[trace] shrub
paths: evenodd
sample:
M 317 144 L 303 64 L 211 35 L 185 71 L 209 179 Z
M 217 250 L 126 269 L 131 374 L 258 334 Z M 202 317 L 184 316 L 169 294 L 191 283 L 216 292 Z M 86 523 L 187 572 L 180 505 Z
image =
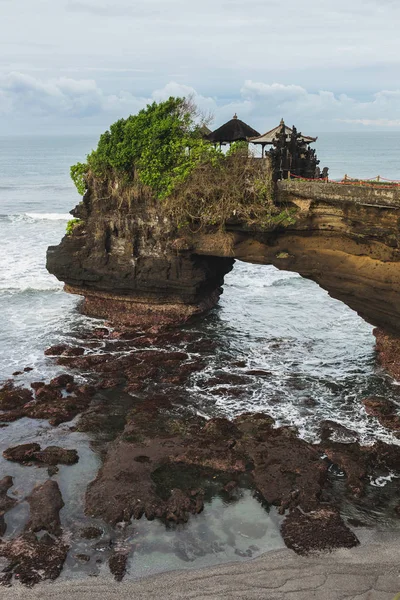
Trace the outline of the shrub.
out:
M 82 220 L 78 219 L 72 219 L 67 222 L 66 231 L 66 235 L 72 235 L 73 232 L 75 227 L 82 224 L 83 222 Z
M 70 167 L 70 174 L 73 181 L 79 194 L 82 196 L 85 194 L 87 185 L 86 182 L 86 178 L 88 170 L 88 166 L 86 163 L 82 163 L 78 162 L 78 163 Z
M 196 120 L 198 112 L 191 100 L 170 97 L 167 101 L 159 103 L 154 102 L 138 113 L 117 121 L 100 138 L 97 149 L 88 155 L 86 164 L 78 163 L 71 168 L 71 176 L 79 192 L 84 192 L 86 174 L 90 171 L 97 177 L 105 179 L 113 174 L 129 184 L 137 176 L 141 183 L 151 188 L 160 199 L 168 196 L 179 184 L 185 180 L 198 163 L 207 160 L 213 160 L 218 152 L 201 136 L 201 125 Z

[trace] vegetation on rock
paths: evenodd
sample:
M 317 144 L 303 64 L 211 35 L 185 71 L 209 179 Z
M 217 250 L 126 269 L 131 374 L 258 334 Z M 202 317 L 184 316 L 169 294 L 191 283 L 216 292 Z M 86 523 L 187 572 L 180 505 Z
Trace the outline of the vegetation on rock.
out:
M 75 227 L 83 223 L 83 221 L 79 219 L 74 218 L 74 219 L 69 220 L 67 223 L 66 231 L 66 235 L 72 235 L 73 231 L 74 231 Z
M 70 174 L 73 181 L 79 194 L 82 196 L 85 194 L 86 188 L 86 175 L 88 171 L 88 166 L 86 163 L 82 163 L 78 162 L 70 168 Z
M 136 175 L 142 184 L 150 187 L 159 198 L 166 197 L 180 183 L 184 181 L 196 165 L 204 161 L 215 161 L 219 153 L 201 136 L 201 125 L 197 120 L 198 112 L 191 100 L 170 97 L 167 101 L 159 103 L 154 102 L 138 113 L 117 121 L 100 138 L 97 149 L 88 155 L 86 164 L 79 163 L 71 167 L 71 176 L 79 192 L 81 194 L 87 173 L 92 172 L 95 177 L 104 178 L 117 175 L 127 183 L 133 181 Z
M 220 226 L 231 220 L 269 225 L 286 225 L 293 222 L 293 215 L 285 209 L 277 208 L 273 202 L 273 184 L 267 161 L 254 159 L 249 153 L 248 144 L 244 142 L 234 143 L 226 153 L 215 147 L 202 136 L 203 121 L 197 108 L 190 99 L 172 97 L 161 103 L 154 102 L 138 113 L 116 122 L 100 138 L 97 149 L 87 156 L 87 163 L 78 163 L 71 167 L 71 176 L 78 190 L 82 194 L 91 180 L 107 183 L 110 195 L 117 194 L 120 205 L 127 200 L 129 207 L 133 200 L 147 193 L 163 201 L 163 206 L 171 219 L 180 227 L 190 224 Z

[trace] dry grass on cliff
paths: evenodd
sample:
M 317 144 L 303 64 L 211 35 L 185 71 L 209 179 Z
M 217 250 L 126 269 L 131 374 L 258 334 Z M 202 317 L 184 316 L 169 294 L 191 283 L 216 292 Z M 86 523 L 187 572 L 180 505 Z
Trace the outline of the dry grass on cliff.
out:
M 207 226 L 223 226 L 228 223 L 262 224 L 267 225 L 271 223 L 282 214 L 282 208 L 277 208 L 273 202 L 273 184 L 267 161 L 246 156 L 241 153 L 236 153 L 228 157 L 217 167 L 211 164 L 199 165 L 182 185 L 178 187 L 174 193 L 162 202 L 169 217 L 175 222 L 178 227 L 189 226 L 193 230 L 200 229 Z
M 120 210 L 122 209 L 131 211 L 134 206 L 154 199 L 154 194 L 151 188 L 145 185 L 141 182 L 136 174 L 130 179 L 115 172 L 108 173 L 106 177 L 102 178 L 96 176 L 89 172 L 87 179 L 89 184 L 89 188 L 94 190 L 96 198 L 101 202 L 105 200 L 114 201 Z
M 273 225 L 287 225 L 294 222 L 292 208 L 277 207 L 273 200 L 273 184 L 268 162 L 248 156 L 246 148 L 246 153 L 236 152 L 226 157 L 217 164 L 207 163 L 198 165 L 184 182 L 168 197 L 163 200 L 157 200 L 152 189 L 142 183 L 135 172 L 128 178 L 111 172 L 104 178 L 95 177 L 92 173 L 88 175 L 89 186 L 94 190 L 97 201 L 112 200 L 121 209 L 131 212 L 135 207 L 148 203 L 161 202 L 164 214 L 178 228 L 189 226 L 192 232 L 199 231 L 205 227 L 222 228 L 227 224 L 236 223 L 269 227 Z

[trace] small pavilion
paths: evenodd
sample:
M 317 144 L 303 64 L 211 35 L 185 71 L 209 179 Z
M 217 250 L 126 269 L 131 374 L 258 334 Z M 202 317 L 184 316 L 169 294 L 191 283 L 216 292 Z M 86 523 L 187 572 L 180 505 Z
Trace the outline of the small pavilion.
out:
M 253 138 L 261 135 L 257 131 L 239 119 L 235 113 L 232 119 L 208 135 L 207 138 L 211 143 L 220 145 L 231 144 L 240 141 L 249 141 L 249 138 Z
M 289 127 L 285 124 L 282 118 L 279 125 L 273 129 L 260 136 L 255 137 L 248 139 L 252 144 L 261 145 L 262 149 L 261 155 L 264 156 L 264 150 L 265 146 L 269 145 L 273 145 L 278 138 L 278 137 L 284 130 L 286 138 L 286 142 L 289 143 L 293 132 L 292 128 Z M 314 142 L 319 138 L 315 137 L 300 135 L 298 139 L 305 144 L 308 145 Z

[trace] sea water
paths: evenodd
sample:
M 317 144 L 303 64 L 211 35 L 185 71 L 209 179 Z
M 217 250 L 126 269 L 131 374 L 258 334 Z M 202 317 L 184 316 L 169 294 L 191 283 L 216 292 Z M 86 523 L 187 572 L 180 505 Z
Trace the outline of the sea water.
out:
M 366 415 L 361 401 L 365 396 L 380 395 L 399 404 L 400 388 L 376 363 L 372 327 L 341 302 L 333 299 L 316 284 L 293 273 L 281 272 L 270 266 L 260 266 L 237 262 L 232 272 L 225 278 L 224 293 L 217 307 L 205 317 L 186 326 L 200 338 L 212 341 L 211 350 L 202 352 L 203 370 L 193 375 L 186 389 L 189 399 L 199 414 L 233 416 L 245 411 L 264 411 L 272 415 L 278 423 L 296 425 L 304 439 L 318 440 L 320 421 L 331 419 L 358 431 L 363 442 L 370 443 L 377 438 L 395 443 L 399 441 L 373 418 Z M 78 299 L 63 292 L 62 284 L 45 270 L 46 247 L 59 243 L 64 233 L 70 210 L 80 200 L 69 177 L 69 165 L 82 160 L 96 144 L 96 138 L 82 136 L 0 137 L 0 233 L 1 247 L 0 270 L 0 380 L 9 378 L 13 372 L 28 366 L 34 370 L 17 378 L 21 384 L 55 375 L 60 370 L 42 352 L 52 344 L 79 340 L 97 321 L 81 315 L 77 309 Z M 193 563 L 197 566 L 232 559 L 250 546 L 257 549 L 252 554 L 283 545 L 278 533 L 279 518 L 273 511 L 262 519 L 263 509 L 250 493 L 244 493 L 238 505 L 226 506 L 218 498 L 187 526 L 171 532 L 158 523 L 141 522 L 132 529 L 132 539 L 138 548 L 135 563 L 140 574 Z M 331 178 L 380 176 L 400 180 L 400 133 L 320 134 L 316 145 L 322 166 L 329 165 Z M 83 497 L 87 482 L 94 478 L 100 465 L 100 458 L 84 433 L 69 433 L 68 425 L 53 429 L 47 423 L 23 419 L 0 431 L 0 449 L 29 440 L 78 448 L 81 459 L 75 467 L 61 467 L 58 479 L 66 504 L 62 517 L 64 525 L 83 518 Z M 221 386 L 206 387 L 201 383 L 216 374 L 242 374 L 250 369 L 264 371 L 266 376 L 253 377 L 241 395 L 226 395 Z M 47 476 L 45 470 L 6 464 L 0 459 L 1 470 L 18 478 L 21 498 Z M 9 534 L 18 532 L 28 510 L 23 502 L 8 515 Z M 76 567 L 70 555 L 66 572 L 71 577 Z M 263 529 L 251 534 L 253 522 L 262 523 Z M 378 513 L 374 522 L 378 522 L 383 513 Z

